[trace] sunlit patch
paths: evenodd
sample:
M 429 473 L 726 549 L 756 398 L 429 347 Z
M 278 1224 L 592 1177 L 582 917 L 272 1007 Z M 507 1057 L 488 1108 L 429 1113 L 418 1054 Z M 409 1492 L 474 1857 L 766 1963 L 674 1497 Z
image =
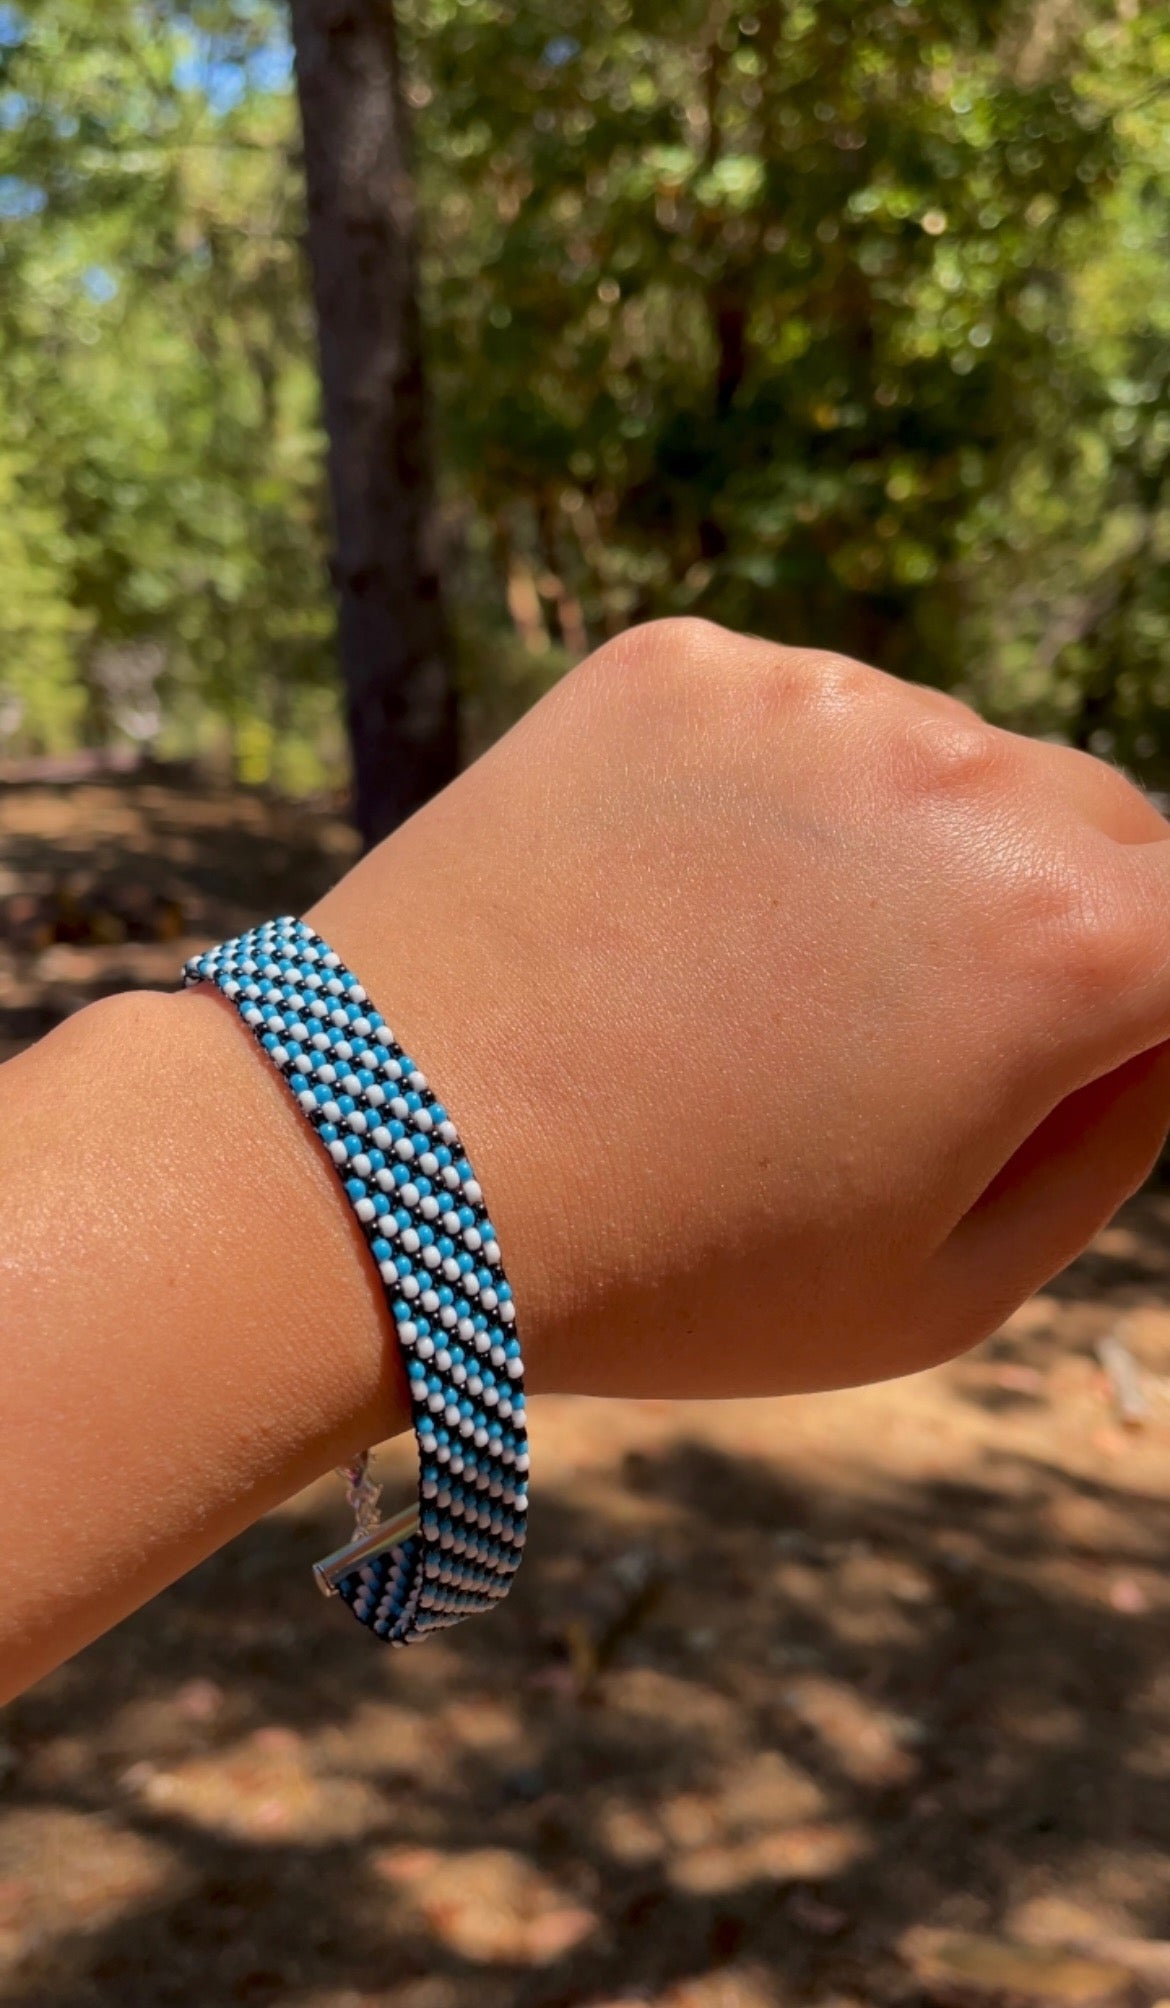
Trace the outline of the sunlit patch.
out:
M 0 1818 L 0 1982 L 38 1949 L 77 1933 L 93 1932 L 177 1889 L 183 1875 L 174 1853 L 161 1842 L 130 1833 L 108 1817 L 47 1807 L 16 1809 Z
M 125 1788 L 153 1811 L 232 1838 L 276 1845 L 350 1839 L 368 1832 L 385 1821 L 385 1806 L 376 1788 L 356 1778 L 329 1776 L 317 1767 L 310 1745 L 292 1728 L 265 1728 L 217 1753 L 164 1768 L 147 1762 L 134 1766 L 124 1779 Z
M 455 1955 L 474 1963 L 539 1966 L 555 1962 L 586 1940 L 598 1925 L 597 1912 L 539 1870 L 521 1854 L 504 1848 L 455 1853 L 423 1847 L 381 1850 L 370 1859 L 374 1876 L 401 1897 L 434 1939 Z

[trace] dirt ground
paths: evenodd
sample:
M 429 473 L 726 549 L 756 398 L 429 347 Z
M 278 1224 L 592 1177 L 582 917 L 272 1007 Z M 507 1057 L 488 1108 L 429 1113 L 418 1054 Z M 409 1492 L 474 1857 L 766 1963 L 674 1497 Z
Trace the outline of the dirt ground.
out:
M 819 2008 L 989 2002 L 1150 2003 L 1170 1997 L 1170 1401 L 1170 1197 L 1158 1189 L 1136 1200 L 1080 1261 L 968 1360 L 911 1381 L 845 1395 L 713 1407 L 545 1402 L 534 1415 L 533 1547 L 513 1598 L 499 1615 L 404 1654 L 388 1654 L 315 1593 L 307 1567 L 345 1526 L 339 1488 L 322 1480 L 10 1708 L 0 1728 L 0 1999 L 27 2008 L 211 2008 L 232 2002 L 307 2008 Z M 0 1052 L 11 1052 L 90 996 L 130 983 L 167 984 L 190 948 L 266 913 L 303 907 L 344 863 L 351 841 L 338 818 L 152 774 L 0 788 Z M 1094 1346 L 1122 1322 L 1150 1403 L 1144 1427 L 1121 1427 Z M 409 1484 L 407 1445 L 384 1459 Z

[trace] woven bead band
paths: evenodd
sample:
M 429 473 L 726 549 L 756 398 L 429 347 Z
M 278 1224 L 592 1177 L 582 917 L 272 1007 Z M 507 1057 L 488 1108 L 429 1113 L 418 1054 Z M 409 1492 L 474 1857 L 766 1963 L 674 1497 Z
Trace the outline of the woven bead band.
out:
M 228 998 L 286 1081 L 337 1171 L 381 1278 L 405 1366 L 419 1453 L 419 1513 L 370 1527 L 362 1455 L 357 1485 L 358 1527 L 355 1541 L 317 1569 L 320 1581 L 338 1592 L 364 1626 L 393 1645 L 409 1643 L 494 1605 L 506 1594 L 521 1557 L 526 1531 L 528 1451 L 522 1365 L 511 1292 L 479 1187 L 451 1119 L 340 958 L 302 920 L 281 917 L 189 960 L 183 970 L 184 985 L 211 982 Z

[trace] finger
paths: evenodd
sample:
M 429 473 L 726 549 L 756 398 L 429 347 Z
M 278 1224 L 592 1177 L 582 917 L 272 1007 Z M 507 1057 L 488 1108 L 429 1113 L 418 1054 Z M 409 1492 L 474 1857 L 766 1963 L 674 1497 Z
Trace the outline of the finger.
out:
M 1030 740 L 1029 755 L 1039 769 L 1051 775 L 1062 812 L 1070 805 L 1078 808 L 1086 821 L 1121 844 L 1138 844 L 1161 841 L 1170 837 L 1170 825 L 1149 799 L 1119 768 L 1079 749 Z
M 1012 1156 L 957 1225 L 935 1259 L 933 1282 L 937 1328 L 954 1331 L 954 1350 L 962 1349 L 995 1328 L 1010 1311 L 1075 1258 L 1117 1209 L 1147 1179 L 1170 1129 L 1170 1046 L 1170 1041 L 1144 1052 L 1072 1094 L 1050 1112 Z

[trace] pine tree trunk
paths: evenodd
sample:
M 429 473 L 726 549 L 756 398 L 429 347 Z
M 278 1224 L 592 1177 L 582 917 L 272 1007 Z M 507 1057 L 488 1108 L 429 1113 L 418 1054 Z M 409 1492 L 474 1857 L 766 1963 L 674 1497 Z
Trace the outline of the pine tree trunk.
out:
M 334 519 L 340 649 L 353 761 L 356 822 L 367 845 L 377 841 L 451 779 L 458 765 L 457 697 L 441 601 L 418 300 L 415 212 L 392 0 L 291 0 L 298 91 L 303 125 L 309 252 L 317 316 Z

